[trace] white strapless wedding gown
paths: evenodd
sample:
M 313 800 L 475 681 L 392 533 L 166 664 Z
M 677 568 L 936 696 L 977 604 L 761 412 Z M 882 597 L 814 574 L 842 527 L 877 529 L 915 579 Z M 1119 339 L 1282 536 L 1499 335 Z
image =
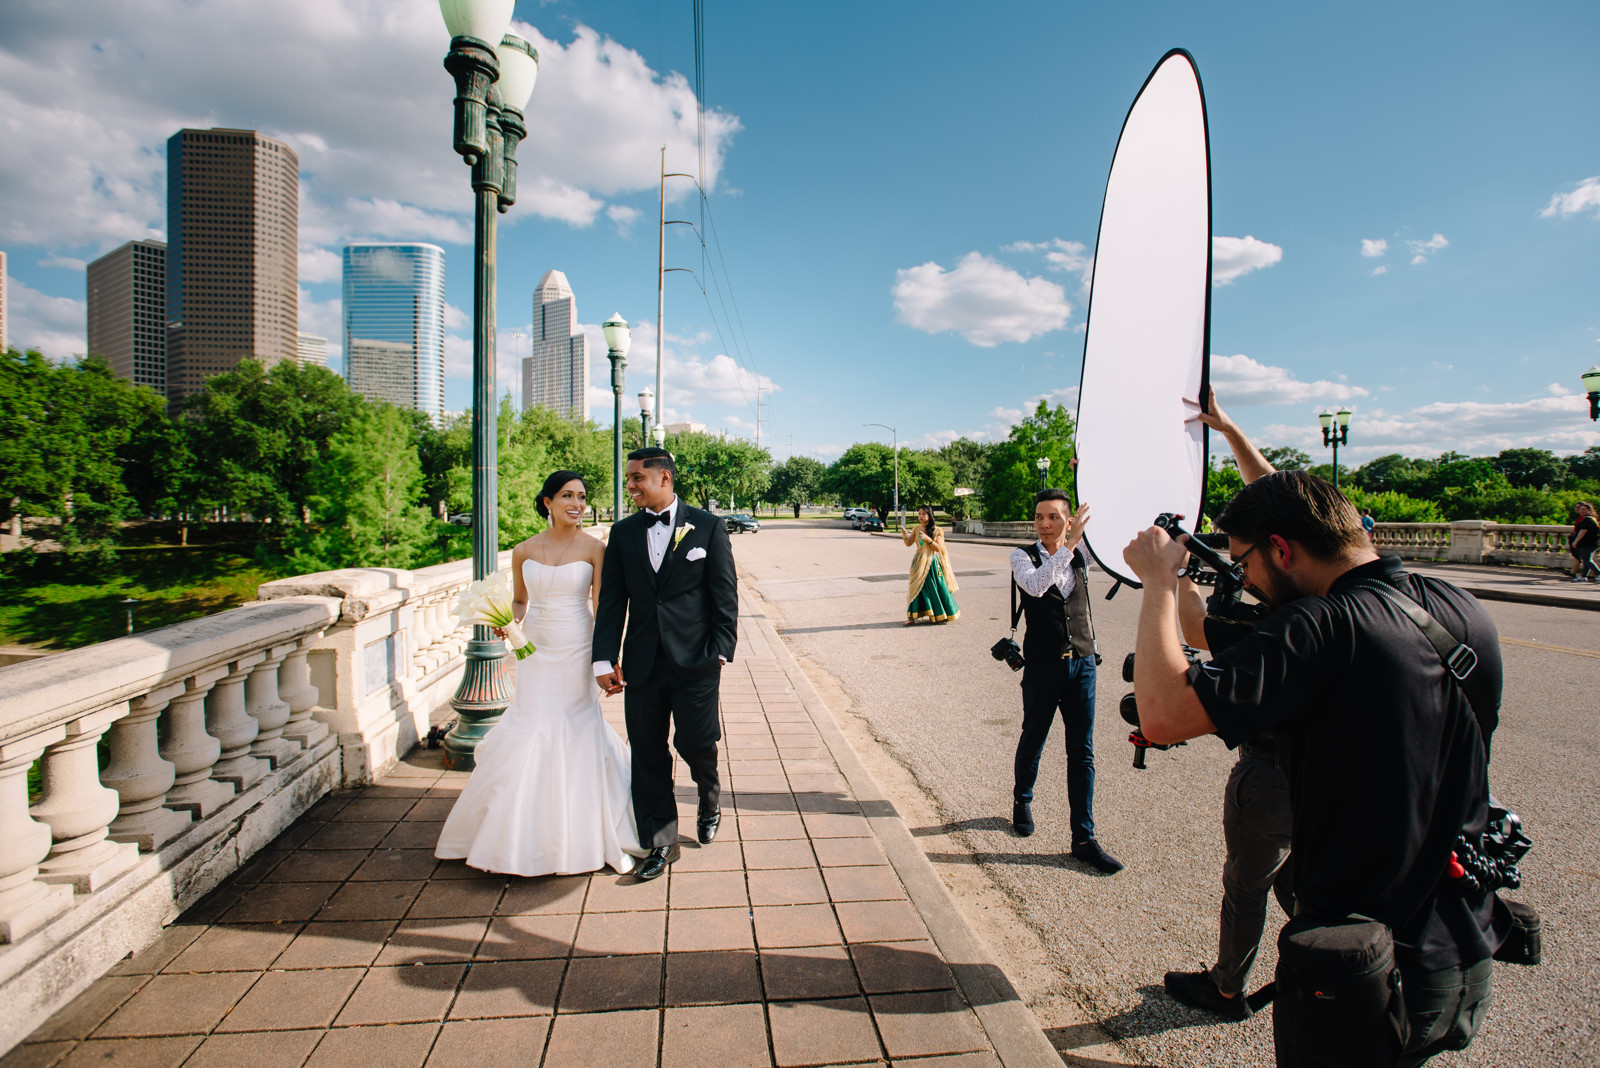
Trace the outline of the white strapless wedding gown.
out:
M 603 717 L 590 657 L 594 618 L 589 597 L 593 566 L 584 560 L 552 567 L 529 559 L 522 564 L 529 605 L 522 627 L 537 651 L 516 664 L 516 692 L 507 710 L 476 747 L 476 767 L 444 825 L 435 852 L 440 859 L 464 859 L 469 866 L 487 871 L 525 876 L 592 872 L 607 865 L 624 874 L 634 868 L 630 855 L 642 857 L 631 802 L 631 766 L 628 748 Z

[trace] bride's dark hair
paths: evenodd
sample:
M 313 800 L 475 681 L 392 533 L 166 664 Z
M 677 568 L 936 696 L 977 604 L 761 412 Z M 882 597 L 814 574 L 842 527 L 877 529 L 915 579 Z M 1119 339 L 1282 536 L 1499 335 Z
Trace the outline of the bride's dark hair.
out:
M 560 470 L 551 474 L 545 481 L 536 499 L 536 508 L 540 516 L 548 520 L 551 515 L 546 501 L 554 497 L 564 486 L 573 481 L 577 481 L 583 485 L 586 493 L 588 488 L 585 480 L 581 474 L 568 470 Z

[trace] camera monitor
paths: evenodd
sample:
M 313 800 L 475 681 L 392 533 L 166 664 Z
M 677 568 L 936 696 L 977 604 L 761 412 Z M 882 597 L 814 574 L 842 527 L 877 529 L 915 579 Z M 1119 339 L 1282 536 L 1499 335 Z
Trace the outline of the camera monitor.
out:
M 1126 117 L 1109 174 L 1096 246 L 1078 410 L 1076 479 L 1078 498 L 1093 509 L 1084 540 L 1101 568 L 1124 583 L 1139 585 L 1122 558 L 1122 549 L 1161 512 L 1181 513 L 1197 525 L 1206 471 L 1206 429 L 1183 399 L 1202 403 L 1208 383 L 1211 241 L 1209 151 L 1203 90 L 1191 55 L 1174 49 L 1153 69 Z

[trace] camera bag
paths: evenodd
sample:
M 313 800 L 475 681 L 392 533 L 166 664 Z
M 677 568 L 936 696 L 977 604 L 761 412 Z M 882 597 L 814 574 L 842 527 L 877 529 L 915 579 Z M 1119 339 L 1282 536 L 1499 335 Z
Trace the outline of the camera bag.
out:
M 1304 915 L 1293 918 L 1279 933 L 1273 1021 L 1274 1041 L 1278 1063 L 1309 1066 L 1385 1066 L 1394 1064 L 1404 1048 L 1409 1029 L 1392 933 L 1386 924 L 1360 916 L 1329 919 Z

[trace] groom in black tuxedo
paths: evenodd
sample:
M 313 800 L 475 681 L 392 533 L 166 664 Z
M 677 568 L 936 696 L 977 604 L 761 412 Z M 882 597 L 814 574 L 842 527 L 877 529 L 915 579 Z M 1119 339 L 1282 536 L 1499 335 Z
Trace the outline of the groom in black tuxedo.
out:
M 605 551 L 592 654 L 597 682 L 609 696 L 625 687 L 626 728 L 632 749 L 632 796 L 641 846 L 651 849 L 633 874 L 652 880 L 679 858 L 677 815 L 668 738 L 669 719 L 675 721 L 674 746 L 687 764 L 699 791 L 698 841 L 709 845 L 720 824 L 718 693 L 721 667 L 732 660 L 736 643 L 737 611 L 736 570 L 724 522 L 712 513 L 686 505 L 675 495 L 676 468 L 670 452 L 646 447 L 629 454 L 624 486 L 640 510 L 614 523 Z

